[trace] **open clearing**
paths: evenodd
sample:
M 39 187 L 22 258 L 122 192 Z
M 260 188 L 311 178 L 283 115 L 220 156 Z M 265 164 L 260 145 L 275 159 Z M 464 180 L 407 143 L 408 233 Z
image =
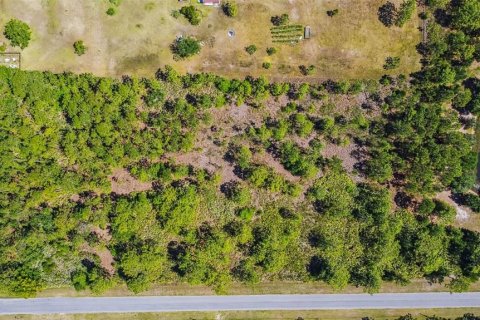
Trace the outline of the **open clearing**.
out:
M 426 315 L 433 315 L 445 317 L 458 317 L 466 313 L 471 313 L 478 314 L 480 309 L 476 308 L 459 308 L 457 309 L 426 309 L 410 310 L 406 309 L 400 310 L 340 310 L 318 311 L 290 311 L 286 310 L 278 311 L 247 311 L 225 312 L 189 312 L 167 313 L 136 313 L 114 314 L 84 314 L 68 315 L 64 314 L 60 315 L 30 315 L 0 316 L 0 320 L 14 319 L 23 320 L 107 320 L 115 319 L 118 320 L 156 320 L 160 319 L 177 320 L 189 320 L 193 319 L 202 320 L 234 320 L 255 320 L 260 319 L 265 320 L 272 319 L 300 319 L 300 317 L 305 320 L 316 319 L 326 320 L 339 319 L 352 319 L 359 320 L 366 316 L 379 320 L 395 319 L 401 316 L 409 313 L 416 317 L 420 317 Z
M 399 56 L 402 64 L 393 73 L 409 73 L 419 68 L 419 57 L 414 48 L 421 38 L 418 19 L 414 18 L 403 28 L 386 28 L 377 20 L 377 8 L 386 1 L 380 0 L 294 0 L 287 1 L 269 0 L 238 0 L 240 14 L 235 18 L 227 18 L 219 8 L 206 7 L 191 0 L 203 13 L 204 17 L 199 26 L 191 26 L 183 17 L 173 18 L 171 12 L 188 3 L 175 0 L 124 0 L 114 16 L 107 16 L 108 1 L 70 0 L 0 0 L 0 17 L 2 25 L 11 18 L 18 18 L 28 23 L 33 29 L 33 38 L 29 47 L 22 51 L 22 65 L 23 69 L 38 70 L 85 72 L 103 76 L 119 76 L 126 74 L 141 76 L 151 75 L 160 67 L 169 64 L 184 72 L 211 72 L 225 76 L 236 77 L 265 75 L 275 80 L 290 79 L 301 76 L 298 65 L 316 65 L 318 72 L 310 77 L 321 79 L 375 78 L 385 73 L 382 67 L 387 56 Z M 312 38 L 296 45 L 274 44 L 280 51 L 269 58 L 265 50 L 273 45 L 270 32 L 270 16 L 289 13 L 291 23 L 312 26 Z M 176 37 L 192 35 L 204 43 L 201 54 L 188 60 L 174 61 L 169 47 Z M 88 48 L 87 54 L 79 57 L 74 54 L 72 46 L 76 40 L 83 40 Z M 250 57 L 243 48 L 254 43 L 259 50 Z M 326 10 L 339 9 L 339 14 L 334 17 L 327 17 Z M 261 69 L 262 62 L 272 62 L 271 70 Z M 235 30 L 235 37 L 230 38 L 227 33 L 231 29 Z

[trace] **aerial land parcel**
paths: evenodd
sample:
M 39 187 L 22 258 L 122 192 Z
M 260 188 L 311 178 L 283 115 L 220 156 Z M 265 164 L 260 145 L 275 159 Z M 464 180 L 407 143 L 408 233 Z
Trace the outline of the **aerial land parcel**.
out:
M 480 60 L 480 4 L 477 0 L 431 1 L 417 17 L 415 0 L 398 3 L 374 1 L 239 1 L 238 17 L 225 17 L 220 8 L 205 7 L 195 2 L 73 1 L 1 1 L 5 41 L 0 50 L 22 48 L 22 68 L 0 66 L 0 294 L 28 297 L 43 294 L 75 295 L 139 293 L 250 292 L 404 291 L 475 290 L 480 276 L 480 198 L 475 186 L 478 151 L 475 147 L 475 126 L 480 110 L 480 81 L 472 71 Z M 311 39 L 300 40 L 303 26 L 311 26 Z M 417 25 L 422 25 L 428 37 L 421 39 Z
M 407 74 L 419 69 L 419 57 L 415 49 L 421 38 L 418 19 L 414 18 L 401 28 L 386 28 L 378 21 L 376 9 L 383 4 L 383 0 L 330 0 L 326 1 L 308 0 L 285 1 L 271 0 L 238 0 L 239 14 L 235 19 L 225 16 L 220 8 L 203 6 L 194 1 L 163 0 L 159 1 L 135 0 L 124 0 L 113 17 L 106 15 L 107 1 L 80 1 L 58 0 L 38 1 L 21 0 L 0 2 L 2 22 L 14 16 L 26 22 L 34 29 L 34 41 L 23 53 L 25 69 L 81 72 L 88 72 L 103 76 L 120 76 L 127 74 L 146 76 L 154 74 L 158 68 L 168 64 L 183 72 L 208 72 L 231 77 L 257 76 L 263 74 L 276 79 L 301 77 L 297 67 L 302 64 L 317 66 L 316 78 L 354 79 L 377 78 L 384 73 L 382 66 L 387 56 L 399 56 L 402 62 L 396 72 Z M 277 14 L 289 13 L 291 23 L 311 27 L 312 37 L 295 45 L 272 43 L 270 16 Z M 169 46 L 177 36 L 194 36 L 203 42 L 202 53 L 188 61 L 174 61 Z M 199 26 L 192 26 L 182 17 L 176 19 L 170 15 L 172 11 L 190 3 L 194 4 L 204 14 Z M 91 49 L 79 59 L 70 49 L 71 44 L 81 38 Z M 255 44 L 259 49 L 257 54 L 250 56 L 243 49 L 250 44 Z M 278 46 L 280 52 L 270 57 L 265 53 L 266 47 Z M 326 15 L 326 11 L 333 8 L 339 9 L 339 14 L 332 18 Z M 262 68 L 263 62 L 271 62 L 273 66 L 267 73 Z M 228 37 L 228 30 L 235 30 L 235 37 Z

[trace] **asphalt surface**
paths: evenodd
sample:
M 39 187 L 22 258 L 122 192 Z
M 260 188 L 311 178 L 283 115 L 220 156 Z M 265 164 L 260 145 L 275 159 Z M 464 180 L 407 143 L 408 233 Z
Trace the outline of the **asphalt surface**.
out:
M 293 310 L 364 309 L 392 309 L 449 308 L 480 307 L 480 292 L 473 292 L 469 293 L 398 293 L 369 295 L 365 294 L 272 295 L 222 296 L 159 296 L 113 297 L 63 298 L 58 297 L 25 299 L 0 299 L 0 314 L 39 314 L 104 313 L 155 312 L 204 311 L 251 310 Z

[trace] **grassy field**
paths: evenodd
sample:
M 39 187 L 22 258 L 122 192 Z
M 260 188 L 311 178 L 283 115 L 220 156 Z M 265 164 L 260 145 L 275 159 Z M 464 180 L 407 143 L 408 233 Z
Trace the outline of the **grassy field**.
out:
M 232 284 L 227 293 L 233 295 L 256 294 L 301 294 L 356 293 L 363 293 L 363 289 L 352 286 L 348 286 L 343 290 L 339 291 L 335 291 L 329 286 L 322 282 L 302 283 L 304 282 L 271 281 L 273 282 L 264 282 L 254 286 L 237 283 Z M 211 295 L 215 294 L 211 287 L 176 283 L 174 284 L 157 286 L 147 291 L 141 293 L 138 295 Z M 444 292 L 449 290 L 442 284 L 430 284 L 426 280 L 420 279 L 411 282 L 409 285 L 403 286 L 397 285 L 393 283 L 386 283 L 381 287 L 380 292 Z M 39 293 L 38 297 L 84 296 L 90 296 L 93 294 L 87 290 L 83 291 L 76 291 L 72 288 L 51 288 Z M 123 286 L 109 290 L 102 295 L 104 296 L 123 296 L 136 295 Z M 469 291 L 480 291 L 480 281 L 471 285 Z
M 425 315 L 435 315 L 449 318 L 458 317 L 466 313 L 473 313 L 478 315 L 480 312 L 480 308 L 459 308 L 457 309 L 436 309 L 400 310 L 396 309 L 388 310 L 342 310 L 314 311 L 248 311 L 226 312 L 195 312 L 161 313 L 101 314 L 53 315 L 44 315 L 34 316 L 30 315 L 0 316 L 0 320 L 14 319 L 23 320 L 125 320 L 157 320 L 161 319 L 176 320 L 205 320 L 209 319 L 214 320 L 251 320 L 288 319 L 295 320 L 301 318 L 305 320 L 319 319 L 324 320 L 352 319 L 359 320 L 366 316 L 379 320 L 394 319 L 409 313 L 417 317 L 421 317 Z
M 225 16 L 220 9 L 202 6 L 195 0 L 191 0 L 203 13 L 204 17 L 199 26 L 192 26 L 182 17 L 176 19 L 171 16 L 172 10 L 178 9 L 188 1 L 180 3 L 176 0 L 124 0 L 114 16 L 108 16 L 105 12 L 109 6 L 107 0 L 92 1 L 88 0 L 20 0 L 14 1 L 0 0 L 0 19 L 1 25 L 13 17 L 24 20 L 32 27 L 34 35 L 29 47 L 23 51 L 22 62 L 25 69 L 39 70 L 89 72 L 99 75 L 119 76 L 123 74 L 132 74 L 140 76 L 152 75 L 159 67 L 169 63 L 184 72 L 196 72 L 205 71 L 233 77 L 242 77 L 249 74 L 258 75 L 264 74 L 274 79 L 301 77 L 298 66 L 302 64 L 317 66 L 318 72 L 311 77 L 322 79 L 373 78 L 383 74 L 382 64 L 387 56 L 401 56 L 401 65 L 394 73 L 409 73 L 419 67 L 415 46 L 420 40 L 421 35 L 417 28 L 419 24 L 416 16 L 403 28 L 386 28 L 377 20 L 377 10 L 384 0 L 237 0 L 239 7 L 239 17 L 231 19 Z M 280 51 L 270 58 L 265 52 L 266 48 L 274 46 L 270 32 L 270 16 L 288 12 L 292 24 L 309 25 L 312 29 L 312 38 L 296 45 L 274 44 Z M 169 46 L 179 35 L 193 35 L 204 43 L 201 55 L 185 61 L 174 61 Z M 83 40 L 88 48 L 88 53 L 78 58 L 73 52 L 72 45 L 75 40 Z M 260 49 L 251 57 L 243 48 L 253 43 Z M 326 10 L 339 9 L 339 14 L 334 17 L 327 17 Z M 272 63 L 271 70 L 263 70 L 261 64 L 267 61 Z M 235 30 L 236 36 L 232 39 L 226 34 L 229 29 Z

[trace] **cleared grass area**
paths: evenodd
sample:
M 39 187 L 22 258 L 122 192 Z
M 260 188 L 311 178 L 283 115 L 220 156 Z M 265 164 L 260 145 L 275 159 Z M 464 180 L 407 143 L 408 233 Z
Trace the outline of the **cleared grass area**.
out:
M 324 283 L 316 282 L 309 283 L 281 281 L 274 281 L 270 282 L 266 282 L 253 286 L 237 283 L 232 284 L 227 293 L 231 295 L 270 294 L 317 294 L 340 293 L 365 293 L 361 288 L 350 286 L 340 291 L 334 291 L 331 287 Z M 214 291 L 210 288 L 206 286 L 196 286 L 179 283 L 157 286 L 147 291 L 137 294 L 142 296 L 157 295 L 215 295 Z M 430 284 L 424 280 L 416 280 L 405 286 L 400 286 L 393 283 L 385 283 L 381 288 L 380 292 L 390 293 L 395 292 L 401 293 L 418 292 L 444 292 L 449 290 L 442 284 Z M 37 297 L 88 296 L 93 296 L 89 291 L 76 291 L 70 288 L 51 288 L 39 293 Z M 131 296 L 135 294 L 128 290 L 125 285 L 121 287 L 117 287 L 102 294 L 104 296 Z M 470 286 L 469 291 L 480 291 L 480 281 Z
M 417 317 L 428 315 L 434 315 L 449 318 L 458 317 L 466 313 L 480 314 L 480 308 L 459 308 L 457 309 L 426 309 L 410 310 L 406 309 L 400 310 L 396 309 L 386 310 L 339 310 L 317 311 L 248 311 L 226 312 L 190 312 L 168 313 L 135 313 L 101 314 L 53 315 L 40 315 L 36 316 L 30 315 L 0 316 L 0 320 L 14 319 L 25 320 L 109 320 L 117 319 L 120 320 L 154 320 L 158 319 L 179 320 L 189 320 L 193 319 L 200 320 L 215 319 L 228 320 L 291 319 L 293 320 L 301 318 L 305 320 L 321 319 L 323 320 L 346 319 L 355 319 L 359 320 L 367 316 L 371 317 L 377 320 L 395 319 L 405 314 L 409 313 Z
M 251 74 L 257 76 L 262 74 L 277 80 L 301 77 L 298 65 L 317 65 L 317 74 L 310 77 L 321 79 L 375 78 L 385 73 L 382 67 L 386 57 L 398 55 L 401 59 L 400 67 L 390 73 L 408 73 L 418 69 L 419 65 L 415 46 L 421 39 L 421 35 L 417 28 L 419 24 L 416 16 L 403 28 L 386 28 L 377 20 L 377 10 L 384 0 L 237 0 L 239 7 L 239 16 L 233 19 L 225 16 L 219 8 L 205 7 L 191 0 L 205 15 L 199 26 L 191 26 L 183 17 L 173 18 L 171 12 L 188 3 L 175 0 L 124 0 L 114 16 L 108 16 L 105 12 L 109 6 L 107 0 L 96 1 L 84 0 L 19 0 L 15 1 L 0 1 L 0 21 L 2 25 L 12 17 L 23 19 L 32 27 L 34 34 L 30 46 L 23 51 L 22 61 L 24 69 L 81 72 L 89 72 L 99 75 L 119 76 L 125 74 L 150 77 L 158 68 L 170 63 L 183 72 L 209 72 L 234 77 L 241 77 Z M 292 24 L 309 25 L 312 30 L 312 38 L 293 46 L 274 43 L 270 32 L 270 16 L 288 12 Z M 203 42 L 203 49 L 199 56 L 183 61 L 174 61 L 169 47 L 176 37 L 183 35 L 193 35 Z M 83 40 L 89 49 L 82 57 L 74 55 L 72 45 L 76 40 Z M 243 48 L 253 43 L 259 48 L 256 54 L 249 56 Z M 280 52 L 269 57 L 264 50 L 274 45 Z M 326 10 L 339 9 L 339 14 L 334 17 L 327 17 Z M 273 64 L 269 71 L 260 66 L 267 61 Z M 231 38 L 227 33 L 231 29 L 235 30 L 235 37 Z

